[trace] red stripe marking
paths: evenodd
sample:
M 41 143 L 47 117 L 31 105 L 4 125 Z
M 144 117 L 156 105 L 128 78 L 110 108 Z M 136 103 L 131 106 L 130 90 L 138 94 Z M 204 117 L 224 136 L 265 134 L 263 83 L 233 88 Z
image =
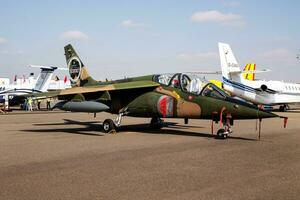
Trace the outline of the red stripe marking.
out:
M 164 118 L 165 116 L 166 118 L 167 106 L 167 104 L 166 106 L 167 103 L 166 99 L 167 101 L 167 97 L 163 97 L 160 102 L 160 110 Z

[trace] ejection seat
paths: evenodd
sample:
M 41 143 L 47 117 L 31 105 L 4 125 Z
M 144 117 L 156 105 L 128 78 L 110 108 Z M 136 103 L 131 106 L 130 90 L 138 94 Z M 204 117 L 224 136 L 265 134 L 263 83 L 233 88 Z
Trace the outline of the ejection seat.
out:
M 189 92 L 199 95 L 202 89 L 202 81 L 198 78 L 194 78 L 196 79 L 192 79 L 188 85 L 187 87 Z

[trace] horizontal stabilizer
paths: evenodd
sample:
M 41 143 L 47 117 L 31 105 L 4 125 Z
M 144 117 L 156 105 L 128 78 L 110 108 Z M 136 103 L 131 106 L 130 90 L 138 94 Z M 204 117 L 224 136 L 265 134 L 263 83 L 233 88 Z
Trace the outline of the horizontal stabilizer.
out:
M 255 70 L 243 71 L 240 73 L 244 74 L 255 73 L 263 73 L 272 71 L 268 69 L 265 69 L 261 70 Z
M 197 74 L 214 74 L 219 75 L 217 74 L 222 74 L 222 71 L 195 71 L 193 72 L 185 72 L 183 73 Z
M 241 71 L 229 72 L 229 74 L 242 74 L 257 73 L 263 73 L 272 71 L 267 69 L 265 70 L 259 70 L 245 71 Z
M 60 70 L 68 71 L 70 69 L 66 68 L 62 68 L 53 66 L 39 65 L 29 65 L 29 67 L 36 68 L 44 69 L 55 70 L 57 69 Z

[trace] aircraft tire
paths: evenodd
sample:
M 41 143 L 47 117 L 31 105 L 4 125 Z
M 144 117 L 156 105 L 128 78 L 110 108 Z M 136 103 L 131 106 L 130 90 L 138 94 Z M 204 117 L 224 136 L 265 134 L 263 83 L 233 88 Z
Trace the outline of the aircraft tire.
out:
M 163 126 L 163 120 L 161 120 L 161 119 L 157 117 L 154 117 L 151 119 L 150 126 L 153 130 L 154 129 L 161 129 Z
M 223 129 L 219 129 L 217 132 L 216 138 L 219 139 L 227 139 L 227 134 L 225 134 L 225 129 L 221 128 Z
M 114 130 L 115 130 L 116 127 L 112 119 L 106 119 L 103 123 L 103 129 L 104 133 L 108 133 Z

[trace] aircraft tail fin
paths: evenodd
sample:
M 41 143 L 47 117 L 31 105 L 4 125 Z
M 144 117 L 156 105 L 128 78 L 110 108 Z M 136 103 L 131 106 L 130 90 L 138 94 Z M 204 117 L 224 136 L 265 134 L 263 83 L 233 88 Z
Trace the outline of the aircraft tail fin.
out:
M 58 68 L 56 67 L 42 67 L 42 66 L 40 67 L 41 71 L 37 79 L 36 83 L 34 87 L 34 90 L 38 91 L 45 92 L 47 91 L 51 80 L 53 75 L 53 72 Z
M 244 72 L 251 71 L 255 71 L 256 69 L 256 64 L 254 63 L 251 63 L 247 64 L 244 68 Z M 252 81 L 255 80 L 255 73 L 251 72 L 247 73 L 244 73 L 243 75 L 244 79 Z
M 68 68 L 69 68 L 70 79 L 72 86 L 81 86 L 96 85 L 99 83 L 91 77 L 88 72 L 87 68 L 83 63 L 74 49 L 71 44 L 69 44 L 64 47 L 66 60 Z
M 240 80 L 241 70 L 239 67 L 235 57 L 233 53 L 229 44 L 222 43 L 218 43 L 219 48 L 220 62 L 221 62 L 222 74 L 223 78 L 225 78 L 230 80 L 239 78 Z

